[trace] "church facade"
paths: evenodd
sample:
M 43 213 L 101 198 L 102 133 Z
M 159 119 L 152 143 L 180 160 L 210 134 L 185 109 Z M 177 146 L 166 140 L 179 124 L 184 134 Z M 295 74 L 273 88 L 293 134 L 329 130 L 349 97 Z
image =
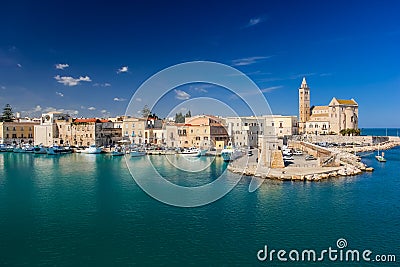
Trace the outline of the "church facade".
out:
M 303 78 L 299 91 L 299 133 L 304 134 L 339 134 L 341 130 L 350 129 L 358 129 L 358 103 L 353 99 L 348 100 L 333 98 L 327 106 L 310 106 L 310 89 L 308 86 L 305 78 Z

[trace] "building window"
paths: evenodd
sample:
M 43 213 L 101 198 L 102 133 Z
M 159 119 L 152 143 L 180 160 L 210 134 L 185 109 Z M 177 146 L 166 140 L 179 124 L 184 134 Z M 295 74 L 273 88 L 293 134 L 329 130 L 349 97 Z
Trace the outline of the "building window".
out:
M 16 127 L 13 127 L 13 131 L 16 131 Z
M 9 138 L 9 134 L 7 132 L 6 137 L 7 138 Z
M 12 134 L 12 138 L 17 138 L 16 134 Z

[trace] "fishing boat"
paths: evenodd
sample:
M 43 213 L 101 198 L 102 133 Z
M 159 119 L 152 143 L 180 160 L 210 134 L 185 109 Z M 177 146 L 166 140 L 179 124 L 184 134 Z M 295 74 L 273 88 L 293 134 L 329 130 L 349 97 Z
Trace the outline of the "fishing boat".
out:
M 143 150 L 138 149 L 134 149 L 130 151 L 131 158 L 132 157 L 139 157 L 147 155 L 145 154 L 147 153 Z
M 224 161 L 229 162 L 227 161 L 232 161 L 243 156 L 243 154 L 241 150 L 236 148 L 233 146 L 231 141 L 229 141 L 227 146 L 221 151 L 221 156 L 222 156 Z
M 378 143 L 378 154 L 374 157 L 380 162 L 386 162 L 386 159 L 384 157 L 384 153 L 383 151 L 380 156 L 380 145 Z
M 46 149 L 46 151 L 48 155 L 54 155 L 67 154 L 72 153 L 72 149 L 68 147 L 58 146 L 59 145 L 54 145 Z
M 33 153 L 34 151 L 34 147 L 29 144 L 22 144 L 18 146 L 13 149 L 13 152 L 16 153 Z
M 34 147 L 34 153 L 37 154 L 47 154 L 46 148 L 41 144 L 40 144 Z
M 4 144 L 0 144 L 0 152 L 7 152 L 7 146 Z
M 94 144 L 90 146 L 89 147 L 84 149 L 84 150 L 80 152 L 82 153 L 91 154 L 100 154 L 102 152 L 102 148 L 97 146 Z
M 114 151 L 111 152 L 112 156 L 122 156 L 126 154 L 125 148 L 120 146 L 116 147 L 115 147 Z
M 201 150 L 193 147 L 191 148 L 186 148 L 182 151 L 178 153 L 180 155 L 186 157 L 197 157 L 201 156 Z

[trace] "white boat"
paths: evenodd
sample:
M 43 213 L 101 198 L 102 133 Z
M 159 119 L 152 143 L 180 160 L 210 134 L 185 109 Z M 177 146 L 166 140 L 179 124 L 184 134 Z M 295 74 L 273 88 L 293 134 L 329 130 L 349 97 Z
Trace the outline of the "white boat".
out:
M 378 152 L 376 156 L 374 157 L 380 162 L 386 162 L 386 159 L 384 157 L 384 153 L 383 151 L 380 156 L 380 152 L 380 144 L 378 144 Z
M 179 155 L 187 157 L 197 157 L 201 156 L 201 150 L 200 150 L 196 148 L 187 148 L 187 149 L 185 148 L 184 150 L 178 153 Z
M 51 146 L 53 147 L 46 148 L 46 151 L 48 155 L 56 155 L 72 153 L 72 150 L 68 147 L 64 147 L 56 145 Z
M 221 151 L 221 156 L 222 156 L 224 161 L 232 161 L 243 156 L 243 154 L 241 150 L 236 148 L 232 145 L 231 140 L 226 147 Z
M 0 144 L 0 152 L 7 152 L 7 146 L 4 144 Z
M 111 152 L 112 156 L 122 156 L 126 154 L 125 148 L 123 147 L 115 147 L 114 151 Z
M 22 144 L 22 145 L 15 147 L 13 150 L 14 153 L 33 153 L 34 151 L 34 147 L 29 144 Z
M 133 149 L 135 150 L 131 150 L 130 153 L 131 157 L 139 157 L 147 155 L 145 154 L 147 153 L 143 150 Z
M 37 154 L 47 154 L 46 148 L 41 144 L 39 145 L 34 147 L 34 153 Z
M 94 145 L 89 146 L 89 147 L 84 149 L 84 150 L 80 152 L 82 153 L 91 154 L 100 154 L 102 152 L 102 148 L 97 146 L 93 144 Z

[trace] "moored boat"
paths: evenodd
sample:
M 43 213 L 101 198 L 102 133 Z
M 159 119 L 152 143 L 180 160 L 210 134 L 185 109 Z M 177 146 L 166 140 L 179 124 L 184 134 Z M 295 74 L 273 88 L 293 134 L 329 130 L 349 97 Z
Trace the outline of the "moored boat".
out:
M 232 161 L 243 156 L 243 154 L 241 150 L 234 147 L 230 141 L 226 147 L 221 151 L 221 156 L 222 156 L 224 161 L 229 162 L 227 161 Z
M 145 154 L 147 153 L 143 150 L 135 149 L 133 150 L 131 150 L 130 153 L 131 157 L 139 157 L 147 155 Z
M 22 144 L 18 146 L 13 149 L 13 152 L 16 153 L 33 153 L 34 151 L 34 147 L 29 144 Z
M 72 149 L 68 147 L 58 146 L 59 145 L 54 145 L 46 149 L 46 151 L 48 155 L 54 155 L 67 154 L 72 153 Z
M 116 147 L 115 147 L 114 151 L 111 152 L 112 156 L 122 156 L 126 154 L 125 148 L 123 147 L 118 146 Z
M 37 154 L 47 154 L 46 148 L 41 144 L 39 145 L 34 147 L 34 153 Z
M 200 150 L 196 148 L 185 148 L 184 150 L 178 153 L 179 155 L 187 157 L 197 157 L 201 156 L 201 150 Z
M 84 149 L 84 150 L 80 152 L 82 153 L 91 154 L 98 154 L 102 153 L 102 148 L 97 146 L 94 144 L 90 146 L 89 147 Z

